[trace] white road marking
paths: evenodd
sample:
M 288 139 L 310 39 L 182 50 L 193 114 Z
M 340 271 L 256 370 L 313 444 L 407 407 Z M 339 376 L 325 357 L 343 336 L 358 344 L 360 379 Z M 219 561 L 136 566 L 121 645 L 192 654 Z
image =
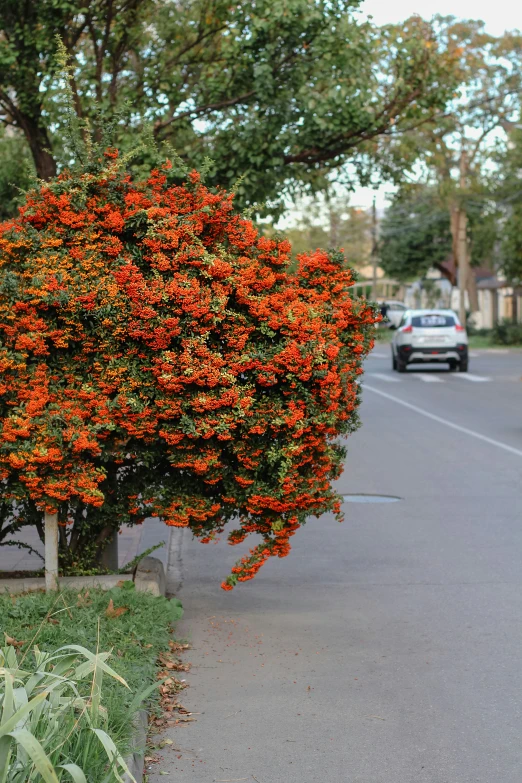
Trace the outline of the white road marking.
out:
M 389 355 L 388 354 L 372 352 L 370 355 L 371 358 L 385 359 L 388 358 Z
M 471 374 L 473 373 L 458 373 L 455 377 L 473 382 L 489 382 L 492 378 Z
M 396 383 L 400 383 L 399 379 L 391 375 L 389 375 L 382 373 L 367 373 L 367 375 L 369 375 L 375 378 L 386 381 L 387 382 Z
M 479 353 L 475 352 L 470 352 L 469 355 L 470 358 L 477 358 L 481 355 Z
M 364 384 L 364 389 L 366 389 L 428 418 L 455 430 L 463 433 L 516 455 L 522 457 L 522 451 L 502 442 L 495 440 L 473 430 L 461 426 L 429 412 L 428 411 L 380 390 Z
M 422 374 L 418 374 L 414 376 L 427 383 L 444 383 L 445 381 L 439 377 L 435 375 Z

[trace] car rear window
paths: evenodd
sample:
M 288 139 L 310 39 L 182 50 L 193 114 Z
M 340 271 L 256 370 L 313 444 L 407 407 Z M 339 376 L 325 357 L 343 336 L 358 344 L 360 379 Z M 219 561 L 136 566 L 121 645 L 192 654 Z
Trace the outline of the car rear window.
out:
M 456 322 L 454 317 L 452 315 L 432 314 L 425 314 L 427 315 L 413 316 L 412 319 L 412 326 L 419 328 L 448 327 L 455 326 Z

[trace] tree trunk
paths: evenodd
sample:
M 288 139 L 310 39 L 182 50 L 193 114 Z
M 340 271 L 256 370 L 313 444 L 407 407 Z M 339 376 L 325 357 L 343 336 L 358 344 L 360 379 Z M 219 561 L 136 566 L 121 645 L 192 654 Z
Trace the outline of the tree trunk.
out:
M 339 244 L 339 227 L 340 217 L 334 206 L 331 204 L 329 204 L 329 243 L 331 248 L 337 248 Z
M 469 256 L 468 257 L 468 272 L 467 289 L 469 298 L 470 308 L 471 312 L 478 312 L 480 308 L 479 304 L 478 295 L 477 284 L 475 275 L 471 266 Z
M 55 177 L 57 172 L 56 163 L 51 153 L 45 148 L 37 147 L 33 148 L 31 145 L 31 150 L 37 173 L 40 179 L 48 181 Z
M 464 326 L 466 322 L 466 308 L 465 295 L 467 284 L 468 275 L 467 262 L 467 216 L 458 203 L 454 202 L 451 207 L 450 216 L 450 224 L 452 236 L 452 245 L 456 271 L 456 281 L 459 292 L 459 319 Z
M 466 209 L 461 200 L 453 202 L 450 209 L 450 224 L 452 236 L 453 252 L 458 273 L 459 303 L 459 318 L 462 324 L 466 324 L 466 300 L 465 296 L 467 291 L 469 298 L 469 305 L 471 312 L 475 312 L 479 309 L 478 296 L 475 276 L 471 267 L 467 235 L 467 228 L 468 222 Z M 459 187 L 461 198 L 466 186 L 466 182 L 468 167 L 468 159 L 466 151 L 462 149 L 460 159 L 460 174 Z
M 468 284 L 469 271 L 467 261 L 467 213 L 459 208 L 458 225 L 458 237 L 457 241 L 458 253 L 458 270 L 459 300 L 459 317 L 461 322 L 465 327 L 466 321 L 466 305 L 465 296 Z
M 42 126 L 40 118 L 36 119 L 20 113 L 17 119 L 19 125 L 23 131 L 30 148 L 38 177 L 43 180 L 47 181 L 56 176 L 57 170 L 56 162 L 51 152 L 51 143 L 46 128 Z

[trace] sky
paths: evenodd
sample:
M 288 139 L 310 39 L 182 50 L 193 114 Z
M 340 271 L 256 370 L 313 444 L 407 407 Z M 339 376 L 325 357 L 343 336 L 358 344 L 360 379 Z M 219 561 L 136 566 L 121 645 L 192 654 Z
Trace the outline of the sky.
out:
M 360 8 L 363 15 L 371 15 L 376 25 L 401 22 L 415 13 L 428 20 L 436 14 L 451 15 L 459 18 L 480 19 L 485 22 L 487 32 L 493 35 L 501 35 L 505 30 L 522 29 L 522 5 L 519 0 L 460 0 L 364 0 Z M 386 204 L 386 193 L 390 191 L 390 186 L 384 186 L 375 191 L 370 188 L 358 188 L 351 196 L 351 203 L 355 206 L 370 207 L 375 192 L 378 207 L 382 209 Z
M 485 22 L 487 31 L 493 35 L 500 35 L 507 29 L 522 28 L 522 8 L 518 0 L 497 0 L 493 2 L 489 0 L 364 0 L 361 6 L 361 12 L 372 16 L 375 23 L 379 25 L 399 22 L 416 13 L 427 20 L 436 14 L 451 15 L 461 18 L 480 19 Z

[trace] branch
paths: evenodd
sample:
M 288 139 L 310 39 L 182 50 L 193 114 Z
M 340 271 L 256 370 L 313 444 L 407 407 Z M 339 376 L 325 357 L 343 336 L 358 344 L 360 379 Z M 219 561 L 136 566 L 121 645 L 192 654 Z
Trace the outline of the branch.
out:
M 155 123 L 154 133 L 158 133 L 173 123 L 186 117 L 197 117 L 204 113 L 236 105 L 255 95 L 257 91 L 253 90 L 235 98 L 225 100 L 193 109 L 176 115 L 165 121 Z
M 230 107 L 238 104 L 256 95 L 257 90 L 252 90 L 244 94 L 235 98 L 227 99 L 186 111 L 180 114 L 171 116 L 168 120 L 158 121 L 155 126 L 154 132 L 157 134 L 162 130 L 178 120 L 188 117 L 196 117 L 208 112 Z M 274 76 L 288 63 L 295 59 L 299 54 L 293 49 L 272 68 L 272 75 Z M 308 47 L 315 41 L 313 36 L 303 43 Z M 234 75 L 233 73 L 229 81 L 229 86 L 233 79 Z M 219 29 L 224 29 L 225 26 Z
M 39 552 L 28 544 L 23 542 L 13 541 L 1 541 L 0 546 L 14 546 L 28 550 L 32 554 L 37 555 L 42 561 L 46 561 L 45 560 L 44 556 Z
M 285 155 L 283 159 L 284 164 L 299 163 L 306 163 L 310 164 L 326 162 L 342 154 L 362 142 L 369 140 L 385 133 L 389 127 L 389 120 L 395 116 L 401 112 L 405 105 L 416 99 L 422 93 L 419 87 L 399 102 L 397 96 L 373 119 L 372 123 L 363 128 L 359 128 L 350 133 L 332 140 L 333 148 L 326 149 L 314 148 L 302 151 L 298 153 Z M 378 125 L 374 124 L 379 120 L 384 118 L 388 120 Z M 432 119 L 427 117 L 421 122 L 427 122 Z
M 194 41 L 188 44 L 173 58 L 166 63 L 165 68 L 169 69 L 178 64 L 182 56 L 202 42 L 207 38 L 222 31 L 229 26 L 225 24 L 219 27 L 213 29 L 205 33 L 200 34 Z
M 485 139 L 488 134 L 498 126 L 499 122 L 497 118 L 494 122 L 484 129 L 482 133 L 477 140 L 473 148 L 473 152 L 469 156 L 468 160 L 470 165 L 473 162 L 480 148 L 481 143 Z

